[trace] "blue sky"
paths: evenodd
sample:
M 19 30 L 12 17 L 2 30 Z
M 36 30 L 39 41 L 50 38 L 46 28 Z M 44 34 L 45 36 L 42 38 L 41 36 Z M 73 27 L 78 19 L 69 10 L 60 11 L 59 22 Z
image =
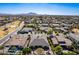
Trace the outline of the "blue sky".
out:
M 21 14 L 25 13 L 23 14 L 31 12 L 41 14 L 46 14 L 59 15 L 79 15 L 79 4 L 77 3 L 0 3 L 0 13 L 13 14 Z

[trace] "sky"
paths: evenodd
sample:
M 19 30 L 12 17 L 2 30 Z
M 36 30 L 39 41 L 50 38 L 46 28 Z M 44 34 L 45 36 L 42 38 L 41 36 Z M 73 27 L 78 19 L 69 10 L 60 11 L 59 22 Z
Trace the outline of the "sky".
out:
M 56 15 L 79 15 L 79 3 L 0 3 L 0 13 L 9 14 L 24 14 L 32 12 L 35 13 L 39 14 L 43 14 Z

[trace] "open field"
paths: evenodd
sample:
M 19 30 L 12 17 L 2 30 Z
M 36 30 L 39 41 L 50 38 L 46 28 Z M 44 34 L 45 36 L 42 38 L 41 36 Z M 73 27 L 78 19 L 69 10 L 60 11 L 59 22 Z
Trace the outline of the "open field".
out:
M 5 27 L 0 28 L 0 38 L 2 38 L 9 33 L 10 33 L 16 30 L 17 26 L 18 27 L 20 23 L 20 21 L 15 21 L 6 25 L 3 26 Z

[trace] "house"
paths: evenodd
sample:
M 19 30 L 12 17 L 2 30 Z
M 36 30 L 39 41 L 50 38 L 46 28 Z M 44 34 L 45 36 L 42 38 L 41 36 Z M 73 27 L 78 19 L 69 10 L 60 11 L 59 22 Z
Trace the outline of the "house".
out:
M 48 27 L 40 27 L 40 30 L 48 32 L 46 31 L 48 31 Z
M 52 30 L 52 28 L 48 27 L 40 27 L 40 30 L 48 32 L 50 30 Z
M 79 34 L 75 33 L 69 33 L 68 36 L 73 42 L 77 44 L 78 47 L 79 45 Z
M 50 25 L 46 24 L 38 24 L 43 27 L 48 27 Z
M 9 41 L 8 41 L 3 45 L 6 46 L 19 46 L 24 47 L 24 46 L 26 43 L 28 36 L 29 35 L 24 34 L 20 35 L 22 34 L 17 34 L 19 35 L 16 35 L 10 38 Z
M 32 32 L 32 28 L 24 28 L 20 31 L 18 32 L 24 34 L 26 33 L 31 32 Z
M 51 25 L 55 26 L 53 27 L 60 27 L 60 24 L 55 24 L 57 23 Z
M 56 38 L 55 37 L 51 38 L 52 41 L 54 46 L 57 46 L 59 44 Z
M 60 32 L 67 32 L 67 30 L 63 27 L 56 27 L 55 29 L 59 31 Z
M 57 40 L 59 42 L 59 46 L 60 45 L 64 47 L 67 47 L 72 45 L 72 41 L 69 39 L 65 38 L 65 36 L 63 34 L 59 33 L 59 36 L 56 36 Z
M 72 45 L 72 41 L 69 39 L 65 38 L 66 46 L 71 46 Z
M 30 46 L 35 47 L 37 46 L 38 48 L 39 46 L 44 47 L 49 47 L 49 42 L 48 44 L 47 38 L 45 34 L 35 34 L 31 36 L 31 40 L 29 46 L 32 47 Z

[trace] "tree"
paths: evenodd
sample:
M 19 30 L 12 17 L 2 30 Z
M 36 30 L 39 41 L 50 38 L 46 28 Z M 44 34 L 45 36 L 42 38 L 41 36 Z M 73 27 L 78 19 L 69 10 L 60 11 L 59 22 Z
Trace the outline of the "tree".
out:
M 22 53 L 23 55 L 31 53 L 32 49 L 30 48 L 24 48 L 22 51 Z
M 63 49 L 60 45 L 56 47 L 55 46 L 54 50 L 56 54 L 61 54 Z
M 52 31 L 51 30 L 46 33 L 48 34 L 52 34 Z
M 3 46 L 0 46 L 0 50 L 4 48 Z
M 50 46 L 52 51 L 54 52 L 54 46 L 52 45 Z
M 54 33 L 57 35 L 59 35 L 59 33 L 57 32 Z
M 33 24 L 29 24 L 28 26 L 27 24 L 27 27 L 32 28 L 34 28 L 34 25 Z

